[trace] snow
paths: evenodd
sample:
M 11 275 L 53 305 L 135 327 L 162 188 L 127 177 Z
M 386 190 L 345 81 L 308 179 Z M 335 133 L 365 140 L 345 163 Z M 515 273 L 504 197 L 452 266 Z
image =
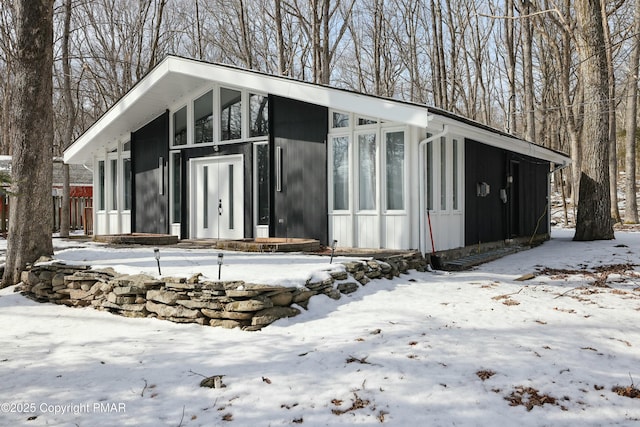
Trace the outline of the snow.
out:
M 383 425 L 476 426 L 480 425 L 563 426 L 633 425 L 640 421 L 639 400 L 617 395 L 611 388 L 640 382 L 640 279 L 633 274 L 611 275 L 606 287 L 589 286 L 593 279 L 580 274 L 540 276 L 521 282 L 514 280 L 541 267 L 572 270 L 622 263 L 640 264 L 640 233 L 616 232 L 616 241 L 572 242 L 573 230 L 555 229 L 550 242 L 462 273 L 411 273 L 392 280 L 376 280 L 336 302 L 322 295 L 312 298 L 308 310 L 296 317 L 279 321 L 258 332 L 175 324 L 154 319 L 129 319 L 86 308 L 80 309 L 33 302 L 8 288 L 0 291 L 0 425 L 59 426 L 174 426 Z M 323 276 L 329 267 L 327 258 L 298 255 L 225 253 L 222 277 L 265 283 L 303 284 L 310 275 Z M 113 268 L 125 273 L 158 273 L 152 248 L 115 249 L 102 245 L 56 240 L 56 259 Z M 200 271 L 208 277 L 217 277 L 217 253 L 201 250 L 161 249 L 162 275 L 190 275 Z M 530 387 L 557 400 L 528 410 L 505 400 L 519 387 Z M 226 387 L 214 389 L 198 387 L 202 378 L 220 374 Z M 484 370 L 496 373 L 483 381 L 477 373 Z

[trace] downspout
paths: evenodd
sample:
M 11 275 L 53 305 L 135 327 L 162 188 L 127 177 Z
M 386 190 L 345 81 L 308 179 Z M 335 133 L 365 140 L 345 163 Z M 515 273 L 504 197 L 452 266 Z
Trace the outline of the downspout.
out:
M 423 147 L 427 144 L 448 134 L 449 130 L 449 126 L 445 124 L 443 127 L 442 131 L 434 135 L 429 136 L 423 140 L 419 142 L 418 150 L 419 162 L 419 207 L 420 211 L 419 216 L 419 234 L 420 238 L 419 242 L 420 246 L 420 250 L 424 253 L 426 252 L 426 230 L 423 230 L 425 221 L 426 204 L 425 201 L 425 168 L 423 151 Z

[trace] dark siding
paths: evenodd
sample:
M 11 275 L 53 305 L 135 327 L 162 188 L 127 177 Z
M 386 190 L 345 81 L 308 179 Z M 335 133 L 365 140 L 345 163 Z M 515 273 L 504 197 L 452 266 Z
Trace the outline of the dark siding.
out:
M 547 174 L 551 165 L 547 162 L 493 147 L 475 141 L 465 140 L 465 245 L 505 240 L 509 238 L 522 237 L 548 233 L 547 206 Z M 480 181 L 490 184 L 490 194 L 485 197 L 477 197 L 477 185 Z M 500 198 L 500 189 L 506 189 L 508 198 L 506 205 Z M 513 184 L 507 185 L 507 175 L 513 175 Z
M 169 233 L 169 203 L 168 194 L 169 190 L 168 159 L 169 113 L 167 112 L 140 129 L 132 133 L 132 211 L 132 221 L 131 228 L 133 232 L 150 233 Z M 162 170 L 159 170 L 159 158 L 163 159 Z M 163 191 L 160 195 L 160 179 L 162 179 Z
M 327 153 L 326 141 L 328 129 L 328 108 L 280 97 L 270 96 L 271 139 L 270 150 L 272 196 L 270 234 L 275 237 L 293 237 L 318 239 L 323 244 L 327 244 L 328 236 Z M 283 159 L 282 166 L 282 191 L 275 191 L 275 147 L 281 147 Z
M 189 175 L 187 175 L 187 167 L 190 159 L 197 158 L 242 154 L 244 163 L 244 237 L 253 237 L 253 205 L 252 188 L 253 180 L 252 176 L 253 154 L 253 145 L 250 143 L 241 143 L 237 144 L 226 144 L 217 146 L 197 147 L 182 150 L 182 210 L 181 235 L 185 238 L 189 237 L 190 226 L 189 223 L 191 219 L 189 214 L 188 197 L 189 191 L 188 187 Z

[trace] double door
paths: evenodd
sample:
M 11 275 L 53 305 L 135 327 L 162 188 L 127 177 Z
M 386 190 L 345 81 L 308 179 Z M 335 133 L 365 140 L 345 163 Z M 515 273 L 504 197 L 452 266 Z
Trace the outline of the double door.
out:
M 244 237 L 244 224 L 243 159 L 241 155 L 235 155 L 191 160 L 192 195 L 193 231 L 192 235 L 197 238 L 240 239 Z

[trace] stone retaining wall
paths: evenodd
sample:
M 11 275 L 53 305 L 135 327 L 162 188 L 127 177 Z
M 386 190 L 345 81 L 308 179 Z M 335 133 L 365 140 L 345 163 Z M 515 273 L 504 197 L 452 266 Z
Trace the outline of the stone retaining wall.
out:
M 411 269 L 424 271 L 428 263 L 420 253 L 412 253 L 375 260 L 342 263 L 343 268 L 334 266 L 328 270 L 329 278 L 313 283 L 310 278 L 304 285 L 292 287 L 252 284 L 241 281 L 202 281 L 200 274 L 189 278 L 166 278 L 158 279 L 145 275 L 121 275 L 110 269 L 92 270 L 85 266 L 74 266 L 58 263 L 34 265 L 22 274 L 22 281 L 16 290 L 38 301 L 77 307 L 92 307 L 128 317 L 154 317 L 180 323 L 193 323 L 230 328 L 240 327 L 245 330 L 257 330 L 281 318 L 294 316 L 300 313 L 299 307 L 306 309 L 310 298 L 316 295 L 322 294 L 334 299 L 356 291 L 373 279 L 384 278 L 390 279 Z

